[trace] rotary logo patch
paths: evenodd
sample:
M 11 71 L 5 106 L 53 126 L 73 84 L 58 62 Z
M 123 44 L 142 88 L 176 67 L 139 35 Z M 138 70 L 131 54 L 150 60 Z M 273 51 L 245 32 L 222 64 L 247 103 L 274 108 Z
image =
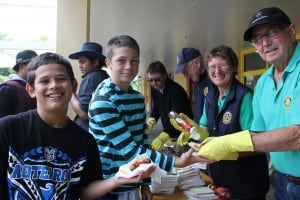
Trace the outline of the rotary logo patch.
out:
M 203 91 L 203 95 L 206 96 L 207 96 L 208 91 L 208 87 L 205 87 Z
M 284 98 L 284 106 L 285 108 L 289 108 L 291 105 L 292 98 L 289 96 L 288 96 Z
M 223 118 L 223 124 L 227 124 L 226 125 L 231 123 L 232 117 L 232 116 L 231 112 L 228 111 L 224 113 Z

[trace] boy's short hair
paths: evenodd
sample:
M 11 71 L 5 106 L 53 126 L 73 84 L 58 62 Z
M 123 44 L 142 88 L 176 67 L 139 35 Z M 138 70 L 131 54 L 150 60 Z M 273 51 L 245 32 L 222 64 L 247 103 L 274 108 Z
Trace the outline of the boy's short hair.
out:
M 113 50 L 115 49 L 113 48 L 127 47 L 136 50 L 138 54 L 139 57 L 140 53 L 140 49 L 138 44 L 136 40 L 130 36 L 126 35 L 121 35 L 112 38 L 108 41 L 107 46 L 106 53 L 107 51 L 107 58 L 112 58 L 114 54 Z
M 34 87 L 34 83 L 36 75 L 35 73 L 38 67 L 49 64 L 58 64 L 62 65 L 66 68 L 71 81 L 73 82 L 75 79 L 74 73 L 72 67 L 72 66 L 69 61 L 60 55 L 55 53 L 47 52 L 46 53 L 40 54 L 40 55 L 33 58 L 30 62 L 27 67 L 28 72 L 27 77 L 27 81 L 30 86 Z
M 167 72 L 165 67 L 162 62 L 158 61 L 153 61 L 155 62 L 150 63 L 148 67 L 146 72 L 149 73 L 159 73 L 163 75 L 167 75 Z

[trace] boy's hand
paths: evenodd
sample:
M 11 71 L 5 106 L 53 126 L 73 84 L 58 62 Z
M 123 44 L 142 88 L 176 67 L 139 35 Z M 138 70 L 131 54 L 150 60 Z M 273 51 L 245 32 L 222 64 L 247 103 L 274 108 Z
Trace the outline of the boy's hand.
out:
M 194 155 L 192 154 L 195 152 L 193 148 L 190 148 L 187 152 L 183 153 L 179 158 L 176 158 L 175 163 L 175 167 L 185 167 L 192 164 L 200 162 L 202 163 L 206 163 L 210 162 L 210 160 L 200 156 Z
M 126 178 L 119 176 L 114 176 L 114 182 L 120 185 L 122 184 L 135 183 L 139 182 L 146 178 L 149 178 L 154 171 L 156 167 L 157 166 L 154 165 L 150 166 L 147 170 L 143 171 L 142 170 L 138 172 L 139 173 L 135 176 L 130 178 Z

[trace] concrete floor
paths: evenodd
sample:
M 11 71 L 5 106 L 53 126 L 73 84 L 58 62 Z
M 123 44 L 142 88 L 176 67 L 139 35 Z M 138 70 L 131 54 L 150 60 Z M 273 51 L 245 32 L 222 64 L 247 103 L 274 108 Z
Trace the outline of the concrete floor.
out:
M 163 129 L 162 130 L 162 125 L 160 120 L 159 119 L 157 123 L 154 127 L 152 133 L 149 133 L 149 138 L 150 144 L 151 142 Z M 266 200 L 274 200 L 274 185 L 272 184 L 270 184 L 270 188 L 268 193 L 267 196 Z

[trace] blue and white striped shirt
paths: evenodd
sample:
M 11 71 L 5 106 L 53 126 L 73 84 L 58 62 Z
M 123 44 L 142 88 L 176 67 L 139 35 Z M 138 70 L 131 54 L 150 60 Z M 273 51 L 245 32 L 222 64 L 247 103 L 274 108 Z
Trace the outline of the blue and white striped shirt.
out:
M 103 178 L 106 179 L 115 175 L 121 165 L 127 164 L 131 160 L 135 158 L 138 154 L 147 153 L 153 162 L 159 165 L 163 170 L 170 171 L 174 165 L 175 161 L 174 157 L 161 154 L 161 153 L 148 149 L 148 137 L 145 131 L 145 123 L 146 119 L 145 106 L 145 100 L 143 95 L 130 87 L 127 93 L 123 92 L 118 86 L 112 83 L 110 77 L 98 85 L 90 102 L 88 116 L 89 114 L 89 132 L 96 138 L 102 164 Z M 120 188 L 116 191 L 128 191 L 137 187 L 136 183 L 133 187 Z

